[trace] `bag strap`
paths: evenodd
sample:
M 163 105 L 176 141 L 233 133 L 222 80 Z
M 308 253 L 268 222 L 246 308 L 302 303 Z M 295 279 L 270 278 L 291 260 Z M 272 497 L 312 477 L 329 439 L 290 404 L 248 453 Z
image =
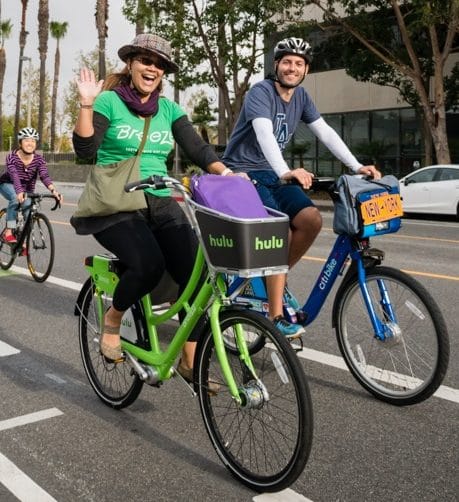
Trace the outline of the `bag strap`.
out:
M 136 154 L 136 156 L 140 156 L 142 152 L 145 145 L 148 131 L 151 120 L 151 116 L 147 116 L 145 119 L 144 127 L 143 132 L 142 139 Z

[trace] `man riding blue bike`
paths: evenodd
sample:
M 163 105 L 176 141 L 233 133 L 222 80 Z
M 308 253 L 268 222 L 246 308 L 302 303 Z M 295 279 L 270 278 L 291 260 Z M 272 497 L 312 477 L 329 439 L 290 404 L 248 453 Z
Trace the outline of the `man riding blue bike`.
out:
M 223 157 L 223 162 L 232 169 L 246 173 L 254 181 L 264 205 L 288 214 L 290 221 L 289 268 L 293 267 L 308 250 L 321 230 L 322 219 L 319 211 L 303 190 L 311 187 L 313 174 L 302 168 L 290 169 L 282 155 L 300 121 L 304 122 L 320 141 L 344 164 L 355 173 L 369 175 L 378 179 L 381 175 L 374 165 L 363 166 L 354 156 L 336 132 L 324 121 L 307 92 L 300 86 L 308 72 L 312 57 L 310 44 L 302 39 L 291 37 L 278 42 L 274 50 L 274 75 L 254 85 L 246 95 L 239 117 L 231 136 Z M 267 278 L 270 317 L 282 333 L 288 338 L 297 338 L 305 331 L 301 326 L 287 321 L 283 316 L 283 298 L 287 275 L 274 275 Z M 281 184 L 280 180 L 296 180 L 297 184 Z

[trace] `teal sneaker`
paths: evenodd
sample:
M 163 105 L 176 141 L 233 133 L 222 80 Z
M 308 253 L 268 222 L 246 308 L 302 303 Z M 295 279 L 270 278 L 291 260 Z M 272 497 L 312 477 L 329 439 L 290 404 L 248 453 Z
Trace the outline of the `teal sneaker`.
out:
M 281 333 L 284 336 L 288 339 L 294 339 L 299 337 L 305 332 L 303 327 L 297 324 L 291 323 L 286 320 L 283 316 L 278 316 L 272 320 L 276 327 Z

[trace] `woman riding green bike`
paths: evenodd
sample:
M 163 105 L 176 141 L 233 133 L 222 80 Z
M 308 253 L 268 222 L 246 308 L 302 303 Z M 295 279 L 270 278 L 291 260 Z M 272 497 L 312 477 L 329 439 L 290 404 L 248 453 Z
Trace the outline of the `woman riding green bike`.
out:
M 140 162 L 140 177 L 167 174 L 166 160 L 175 140 L 193 162 L 208 172 L 224 175 L 232 173 L 219 160 L 212 148 L 199 137 L 188 120 L 185 112 L 175 103 L 161 95 L 163 75 L 178 71 L 178 67 L 171 57 L 170 43 L 155 34 L 140 34 L 131 43 L 121 47 L 117 53 L 126 66 L 119 72 L 109 75 L 105 82 L 96 80 L 93 72 L 83 68 L 77 83 L 80 102 L 80 109 L 73 135 L 74 148 L 79 157 L 87 159 L 95 157 L 98 165 L 108 165 L 131 157 L 140 147 L 145 118 L 152 117 Z M 124 312 L 157 285 L 166 270 L 178 285 L 181 294 L 193 270 L 197 246 L 196 238 L 180 206 L 170 195 L 170 190 L 145 189 L 147 208 L 140 211 L 119 212 L 105 216 L 73 217 L 71 222 L 78 234 L 92 234 L 99 243 L 119 258 L 126 268 L 114 292 L 112 306 L 106 311 L 100 349 L 107 359 L 114 361 L 122 359 L 119 330 Z M 186 343 L 178 370 L 187 380 L 191 380 L 193 360 L 196 341 L 192 339 Z

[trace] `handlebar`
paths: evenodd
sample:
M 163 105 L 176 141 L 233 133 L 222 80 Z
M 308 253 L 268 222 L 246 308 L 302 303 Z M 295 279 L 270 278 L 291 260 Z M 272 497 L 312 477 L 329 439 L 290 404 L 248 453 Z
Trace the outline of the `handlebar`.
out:
M 186 199 L 190 197 L 189 189 L 178 180 L 168 176 L 153 175 L 146 178 L 126 184 L 124 190 L 129 193 L 136 190 L 148 188 L 157 189 L 172 188 L 182 193 Z M 334 191 L 334 187 L 336 180 L 334 177 L 314 177 L 311 186 L 309 190 L 316 192 L 325 191 L 333 201 L 336 197 L 336 193 Z M 291 184 L 301 185 L 295 178 L 288 180 L 279 180 L 280 183 L 284 185 Z M 372 176 L 361 176 L 365 179 L 371 180 Z M 256 184 L 256 180 L 252 180 L 254 184 Z
M 319 191 L 324 191 L 328 192 L 332 186 L 336 181 L 336 179 L 332 177 L 313 177 L 312 184 L 309 190 L 316 192 Z M 280 184 L 283 185 L 293 184 L 301 186 L 297 179 L 294 178 L 287 180 L 280 179 Z
M 27 198 L 31 198 L 32 202 L 36 201 L 40 201 L 45 198 L 51 198 L 55 200 L 55 204 L 51 209 L 51 211 L 57 210 L 56 209 L 61 207 L 61 202 L 60 198 L 58 198 L 51 194 L 47 194 L 41 193 L 43 194 L 37 193 L 27 193 Z
M 185 194 L 189 193 L 187 189 L 179 180 L 168 176 L 153 175 L 146 178 L 126 184 L 124 188 L 125 192 L 129 193 L 138 190 L 147 188 L 158 189 L 171 188 L 179 191 Z

